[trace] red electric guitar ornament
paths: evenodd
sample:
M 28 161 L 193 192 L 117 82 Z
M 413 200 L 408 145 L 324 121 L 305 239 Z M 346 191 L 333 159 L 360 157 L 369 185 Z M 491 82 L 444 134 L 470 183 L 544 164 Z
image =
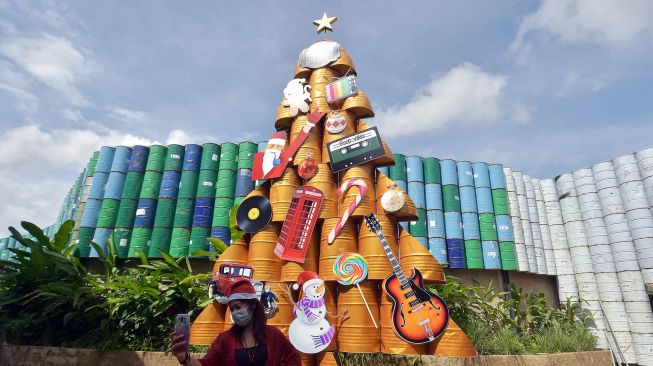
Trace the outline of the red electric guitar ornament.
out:
M 307 116 L 307 121 L 305 126 L 293 141 L 288 148 L 284 149 L 287 137 L 286 132 L 275 132 L 271 137 L 268 144 L 263 152 L 259 152 L 254 155 L 252 175 L 251 179 L 255 181 L 259 180 L 276 178 L 280 177 L 290 161 L 307 138 L 311 130 L 322 118 L 325 114 L 317 109 Z
M 309 186 L 300 186 L 296 191 L 291 201 L 289 209 L 278 239 L 274 252 L 280 259 L 300 263 L 304 262 L 310 239 L 319 216 L 320 211 L 323 198 L 323 193 L 319 189 Z

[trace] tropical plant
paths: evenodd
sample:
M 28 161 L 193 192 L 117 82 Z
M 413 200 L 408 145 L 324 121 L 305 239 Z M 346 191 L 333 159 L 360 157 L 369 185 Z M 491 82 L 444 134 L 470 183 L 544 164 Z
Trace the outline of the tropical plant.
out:
M 174 314 L 183 313 L 197 314 L 210 301 L 206 295 L 205 285 L 209 274 L 192 274 L 192 269 L 187 256 L 176 260 L 163 251 L 160 252 L 161 260 L 149 261 L 142 252 L 138 252 L 141 263 L 134 267 L 116 268 L 116 256 L 112 240 L 107 245 L 108 251 L 107 256 L 97 244 L 91 243 L 98 252 L 106 270 L 106 275 L 92 277 L 90 281 L 96 294 L 104 298 L 105 302 L 103 306 L 107 309 L 111 322 L 119 336 L 114 342 L 111 348 L 163 351 L 169 347 L 168 333 L 174 326 Z
M 40 228 L 30 222 L 21 222 L 21 226 L 34 238 L 32 239 L 23 236 L 13 227 L 8 228 L 15 239 L 27 249 L 9 249 L 15 254 L 12 260 L 0 261 L 0 330 L 9 342 L 16 344 L 46 345 L 94 346 L 100 343 L 109 324 L 106 314 L 100 305 L 105 300 L 94 292 L 88 281 L 89 274 L 79 260 L 72 255 L 76 245 L 68 245 L 74 222 L 70 220 L 64 223 L 51 241 Z

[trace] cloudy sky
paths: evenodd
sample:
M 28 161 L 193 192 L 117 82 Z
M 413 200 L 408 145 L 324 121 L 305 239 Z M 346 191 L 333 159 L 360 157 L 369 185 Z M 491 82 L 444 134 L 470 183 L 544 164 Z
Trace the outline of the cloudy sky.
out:
M 0 0 L 0 227 L 0 236 L 7 233 L 6 227 L 28 219 L 44 226 L 53 221 L 68 190 L 94 150 L 102 145 L 265 140 L 273 130 L 274 114 L 300 51 L 319 39 L 311 22 L 325 12 L 339 18 L 330 37 L 345 47 L 357 66 L 360 86 L 372 101 L 377 116 L 372 120 L 395 152 L 461 160 L 499 162 L 538 177 L 549 177 L 653 145 L 653 2 L 645 0 L 465 1 L 410 1 L 379 4 L 375 1 L 304 1 L 224 2 L 210 1 L 75 1 L 29 2 Z

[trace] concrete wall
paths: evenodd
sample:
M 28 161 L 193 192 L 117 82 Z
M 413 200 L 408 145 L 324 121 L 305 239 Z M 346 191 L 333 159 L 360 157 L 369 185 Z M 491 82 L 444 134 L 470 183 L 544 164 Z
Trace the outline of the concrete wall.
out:
M 542 293 L 546 296 L 549 306 L 554 307 L 558 307 L 558 298 L 556 276 L 541 275 L 526 272 L 506 271 L 508 282 L 508 289 L 510 284 L 514 284 L 517 288 L 521 288 L 524 293 L 532 292 L 533 293 Z M 450 269 L 446 268 L 445 273 L 459 278 L 464 285 L 473 285 L 476 283 L 486 286 L 492 281 L 495 291 L 504 291 L 504 279 L 501 270 L 469 269 Z
M 172 355 L 158 352 L 144 352 L 114 351 L 100 354 L 94 350 L 48 347 L 13 346 L 4 344 L 0 346 L 0 364 L 4 366 L 116 366 L 175 366 L 180 365 Z M 525 365 L 534 366 L 580 365 L 609 366 L 613 365 L 609 351 L 594 351 L 589 352 L 534 355 L 502 356 L 483 356 L 472 358 L 460 358 L 425 356 L 421 356 L 415 364 L 429 366 L 521 366 Z

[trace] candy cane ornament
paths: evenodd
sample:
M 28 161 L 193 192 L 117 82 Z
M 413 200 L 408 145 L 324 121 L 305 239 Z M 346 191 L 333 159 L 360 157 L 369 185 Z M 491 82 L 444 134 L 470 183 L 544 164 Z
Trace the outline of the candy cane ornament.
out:
M 359 188 L 359 192 L 354 199 L 350 204 L 347 210 L 343 216 L 338 221 L 335 226 L 328 235 L 327 241 L 330 245 L 335 239 L 335 238 L 339 233 L 347 220 L 352 214 L 360 203 L 362 199 L 365 195 L 367 191 L 367 187 L 366 182 L 360 179 L 350 179 L 346 181 L 338 188 L 337 193 L 341 195 L 353 186 L 357 186 Z

